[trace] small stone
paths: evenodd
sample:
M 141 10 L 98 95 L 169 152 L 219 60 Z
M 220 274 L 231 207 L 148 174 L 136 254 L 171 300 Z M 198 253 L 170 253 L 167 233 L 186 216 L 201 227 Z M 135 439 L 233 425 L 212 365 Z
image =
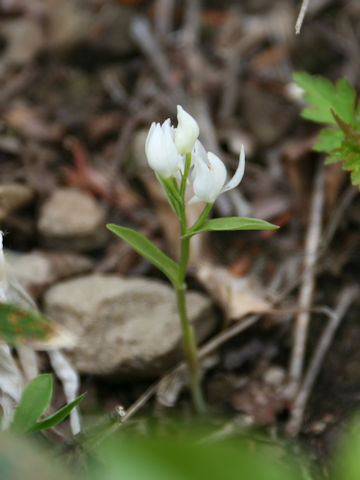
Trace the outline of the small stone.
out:
M 279 387 L 283 385 L 286 377 L 286 373 L 284 369 L 282 367 L 273 365 L 268 368 L 264 373 L 263 378 L 265 383 L 272 385 L 274 387 Z
M 29 253 L 23 254 L 12 252 L 7 252 L 7 256 L 13 275 L 24 288 L 35 298 L 39 298 L 46 289 L 58 280 L 66 278 L 76 274 L 81 274 L 89 271 L 92 266 L 92 261 L 83 255 L 61 252 L 51 253 L 40 251 L 34 251 Z
M 30 202 L 33 197 L 34 192 L 31 188 L 25 185 L 18 183 L 10 183 L 6 184 L 0 184 L 0 221 L 4 220 L 8 217 L 11 212 L 25 205 Z
M 115 375 L 119 378 L 152 378 L 163 373 L 182 358 L 182 338 L 177 309 L 175 293 L 172 288 L 161 282 L 144 278 L 126 279 L 118 276 L 93 274 L 60 283 L 50 288 L 45 295 L 45 310 L 47 315 L 72 331 L 79 336 L 79 344 L 69 352 L 70 360 L 80 373 L 104 375 Z M 189 319 L 194 325 L 198 341 L 204 340 L 213 330 L 216 324 L 216 318 L 209 299 L 201 293 L 189 292 L 187 298 Z
M 42 207 L 38 224 L 39 230 L 43 236 L 46 245 L 55 248 L 77 251 L 84 251 L 93 249 L 99 247 L 103 242 L 105 238 L 105 218 L 104 211 L 92 196 L 86 192 L 71 188 L 60 188 L 55 191 L 45 202 Z

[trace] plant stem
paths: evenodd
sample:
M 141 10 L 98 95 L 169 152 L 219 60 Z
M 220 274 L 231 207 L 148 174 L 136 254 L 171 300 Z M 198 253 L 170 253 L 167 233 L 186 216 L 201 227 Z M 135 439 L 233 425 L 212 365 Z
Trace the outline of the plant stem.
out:
M 201 390 L 199 379 L 199 368 L 198 355 L 196 341 L 193 327 L 190 323 L 188 318 L 186 302 L 186 292 L 187 288 L 185 280 L 190 250 L 190 237 L 184 237 L 187 231 L 185 200 L 185 194 L 187 178 L 190 170 L 191 160 L 191 154 L 187 154 L 184 171 L 180 187 L 180 195 L 182 200 L 180 221 L 181 227 L 181 248 L 179 269 L 178 286 L 176 289 L 178 308 L 183 337 L 184 352 L 186 361 L 187 362 L 190 388 L 195 408 L 199 414 L 205 412 L 205 405 Z
M 196 232 L 197 229 L 201 227 L 207 218 L 213 206 L 213 203 L 207 203 L 198 219 L 190 228 L 187 232 L 187 234 Z
M 194 405 L 198 413 L 203 413 L 205 410 L 205 405 L 202 394 L 199 379 L 199 368 L 197 346 L 193 327 L 189 322 L 187 313 L 186 298 L 186 286 L 185 279 L 188 260 L 189 256 L 190 238 L 183 238 L 181 241 L 181 255 L 179 273 L 179 287 L 176 288 L 178 308 L 183 336 L 184 351 L 188 369 L 190 387 Z

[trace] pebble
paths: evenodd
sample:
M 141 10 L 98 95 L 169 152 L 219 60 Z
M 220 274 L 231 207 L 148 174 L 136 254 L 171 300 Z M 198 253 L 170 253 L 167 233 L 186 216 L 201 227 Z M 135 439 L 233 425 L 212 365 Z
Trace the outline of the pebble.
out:
M 94 249 L 102 245 L 105 238 L 105 215 L 103 210 L 97 202 L 89 193 L 72 188 L 66 188 L 56 189 L 46 200 L 41 209 L 38 224 L 38 228 L 46 245 L 52 248 L 74 251 L 86 251 Z
M 29 203 L 32 199 L 34 194 L 33 190 L 29 187 L 25 185 L 18 183 L 0 184 L 0 221 L 4 220 L 15 210 Z
M 61 279 L 64 279 L 68 277 L 85 273 L 91 270 L 92 266 L 91 260 L 83 255 L 74 253 L 56 252 L 52 253 L 41 251 L 35 251 L 28 253 L 20 253 L 11 251 L 6 254 L 13 275 L 18 281 L 33 298 L 38 299 L 48 287 Z

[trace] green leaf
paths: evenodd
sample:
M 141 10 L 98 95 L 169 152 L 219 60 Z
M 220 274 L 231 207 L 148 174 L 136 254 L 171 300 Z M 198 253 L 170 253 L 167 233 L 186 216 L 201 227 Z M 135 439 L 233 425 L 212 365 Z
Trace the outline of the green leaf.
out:
M 344 134 L 341 130 L 333 128 L 323 128 L 319 133 L 317 141 L 313 147 L 313 150 L 320 152 L 325 152 L 329 153 L 335 148 L 340 147 L 341 143 L 344 138 Z
M 0 306 L 0 337 L 4 339 L 6 343 L 17 346 L 17 344 L 26 342 L 26 340 L 36 339 L 47 340 L 55 334 L 56 330 L 56 325 L 51 320 L 37 312 L 28 311 L 16 305 L 3 303 Z
M 340 145 L 332 150 L 327 160 L 327 164 L 333 161 L 342 161 L 342 169 L 351 172 L 351 180 L 353 185 L 360 185 L 360 135 L 355 127 L 345 122 L 334 112 L 333 113 L 334 117 L 344 137 Z
M 40 416 L 42 415 L 49 405 L 51 400 L 53 388 L 52 374 L 42 374 L 30 381 L 24 389 L 19 405 L 16 409 L 13 422 L 11 426 L 11 430 L 21 433 L 28 432 L 34 425 Z
M 113 224 L 108 224 L 107 228 L 132 246 L 136 252 L 140 254 L 154 265 L 167 276 L 174 286 L 178 284 L 178 265 L 150 241 L 145 237 L 139 233 L 129 228 L 123 227 Z
M 344 121 L 352 125 L 355 125 L 355 100 L 356 96 L 353 88 L 347 79 L 343 78 L 338 81 L 335 86 L 326 78 L 318 76 L 312 76 L 305 72 L 297 72 L 292 76 L 297 85 L 305 91 L 304 98 L 311 106 L 303 110 L 301 114 L 305 119 L 320 123 L 334 124 L 336 123 L 331 111 L 332 110 Z
M 83 399 L 87 395 L 84 393 L 79 396 L 74 400 L 57 411 L 51 415 L 36 423 L 28 430 L 28 433 L 32 433 L 50 428 L 58 424 L 62 421 L 69 415 L 73 408 L 77 406 Z
M 275 229 L 279 228 L 279 227 L 268 222 L 260 219 L 241 217 L 225 217 L 221 218 L 218 218 L 206 220 L 201 226 L 200 228 L 195 231 L 189 231 L 187 236 L 191 236 L 198 233 L 208 231 L 222 231 L 245 230 L 264 230 Z
M 249 479 L 254 480 L 299 480 L 311 477 L 305 475 L 306 464 L 298 453 L 299 467 L 290 454 L 280 456 L 277 452 L 287 451 L 275 443 L 266 445 L 267 449 L 253 441 L 248 441 L 237 438 L 221 442 L 217 440 L 197 442 L 182 429 L 178 439 L 171 436 L 160 438 L 153 435 L 136 438 L 129 436 L 111 436 L 100 447 L 97 452 L 100 460 L 89 473 L 91 480 L 129 479 L 144 480 L 212 480 L 216 479 L 229 480 Z
M 167 179 L 162 178 L 159 174 L 155 174 L 157 179 L 161 185 L 166 195 L 170 205 L 176 215 L 180 218 L 181 214 L 181 198 L 179 193 L 177 190 L 177 186 L 173 183 L 173 179 L 176 183 L 176 180 L 171 178 Z

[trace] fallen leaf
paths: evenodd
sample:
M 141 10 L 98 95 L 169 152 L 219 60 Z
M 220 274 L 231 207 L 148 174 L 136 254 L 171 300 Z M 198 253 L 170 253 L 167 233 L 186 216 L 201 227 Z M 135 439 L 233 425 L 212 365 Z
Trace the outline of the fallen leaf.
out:
M 266 299 L 264 293 L 259 286 L 247 277 L 235 277 L 225 268 L 206 262 L 202 262 L 197 268 L 195 274 L 197 278 L 224 310 L 228 319 L 238 319 L 250 313 L 259 313 L 269 311 L 273 306 Z

